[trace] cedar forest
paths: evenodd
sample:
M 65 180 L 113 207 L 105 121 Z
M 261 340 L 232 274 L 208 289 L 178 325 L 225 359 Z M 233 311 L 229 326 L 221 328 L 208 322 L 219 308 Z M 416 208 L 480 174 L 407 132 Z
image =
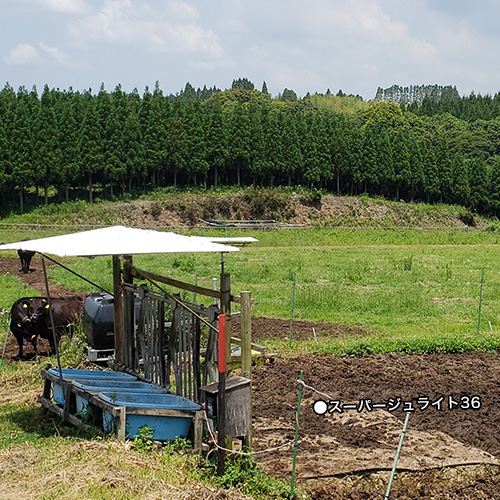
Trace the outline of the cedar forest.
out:
M 21 86 L 16 93 L 8 83 L 0 92 L 0 193 L 2 208 L 23 212 L 30 206 L 55 200 L 114 198 L 168 186 L 174 188 L 231 186 L 305 186 L 343 195 L 366 194 L 395 200 L 437 202 L 463 205 L 481 214 L 496 215 L 500 205 L 500 94 L 460 96 L 455 88 L 434 86 L 379 89 L 374 100 L 368 102 L 357 96 L 327 92 L 298 98 L 293 90 L 287 89 L 274 98 L 268 93 L 265 81 L 260 92 L 247 78 L 233 80 L 231 88 L 224 91 L 214 88 L 195 89 L 189 84 L 178 94 L 165 95 L 157 83 L 154 90 L 124 92 L 119 84 L 111 93 L 102 85 L 97 93 L 44 88 L 40 96 L 35 87 L 30 91 Z

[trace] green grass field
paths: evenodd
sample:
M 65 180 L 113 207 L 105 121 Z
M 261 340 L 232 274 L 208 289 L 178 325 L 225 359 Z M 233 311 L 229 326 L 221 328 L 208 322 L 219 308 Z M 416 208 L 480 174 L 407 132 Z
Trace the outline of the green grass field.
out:
M 231 275 L 233 294 L 248 289 L 257 303 L 252 310 L 255 317 L 290 318 L 293 276 L 296 276 L 294 319 L 339 323 L 364 329 L 368 334 L 363 338 L 330 341 L 324 338 L 319 346 L 303 344 L 295 348 L 343 352 L 401 350 L 439 350 L 496 349 L 499 344 L 495 333 L 500 329 L 500 271 L 497 257 L 500 247 L 500 233 L 493 231 L 469 230 L 424 230 L 396 229 L 308 229 L 248 232 L 225 231 L 226 236 L 249 235 L 257 237 L 260 242 L 225 256 L 225 268 Z M 135 266 L 208 287 L 220 271 L 220 256 L 216 254 L 168 254 L 134 257 Z M 112 289 L 111 258 L 104 257 L 92 259 L 75 258 L 63 260 L 64 264 L 108 290 Z M 72 289 L 85 292 L 94 291 L 94 287 L 56 266 L 49 270 L 50 278 Z M 7 308 L 19 294 L 25 294 L 17 277 L 1 277 L 5 281 L 0 298 L 0 307 Z M 484 267 L 480 331 L 479 337 L 477 332 L 482 271 Z M 18 231 L 11 234 L 3 231 L 3 241 L 11 241 L 22 236 Z M 208 234 L 198 230 L 187 234 Z M 273 347 L 285 350 L 278 342 Z
M 266 341 L 270 350 L 286 355 L 302 352 L 318 352 L 338 354 L 360 354 L 392 351 L 415 352 L 459 352 L 469 350 L 500 350 L 500 272 L 497 256 L 500 250 L 500 232 L 493 230 L 344 229 L 336 228 L 248 232 L 210 231 L 217 236 L 255 236 L 260 242 L 225 256 L 225 268 L 231 275 L 233 294 L 249 289 L 256 302 L 252 312 L 254 317 L 290 318 L 293 280 L 296 275 L 294 319 L 338 323 L 362 328 L 367 334 L 341 338 L 289 342 L 283 338 Z M 0 497 L 35 498 L 34 486 L 41 475 L 45 477 L 45 495 L 36 498 L 68 498 L 76 491 L 79 498 L 144 498 L 144 492 L 176 498 L 179 491 L 194 495 L 216 492 L 219 487 L 234 487 L 252 497 L 265 499 L 286 497 L 289 486 L 274 480 L 252 465 L 236 463 L 218 483 L 213 477 L 213 464 L 171 447 L 155 450 L 136 443 L 121 444 L 112 439 L 103 439 L 84 435 L 55 418 L 46 419 L 35 399 L 41 389 L 39 372 L 47 362 L 56 363 L 54 358 L 45 358 L 29 363 L 7 362 L 0 371 L 0 467 L 4 471 Z M 134 256 L 135 266 L 211 288 L 220 271 L 220 255 L 212 254 Z M 75 258 L 60 260 L 66 265 L 108 290 L 112 289 L 111 257 L 93 259 Z M 0 275 L 0 308 L 7 310 L 17 298 L 37 293 L 25 287 L 19 276 Z M 7 242 L 64 233 L 64 228 L 34 229 L 28 231 L 20 226 L 0 231 L 0 241 Z M 52 266 L 48 275 L 56 282 L 78 291 L 93 292 L 94 288 L 60 267 Z M 61 344 L 63 366 L 77 366 L 81 345 Z M 7 314 L 0 314 L 0 340 L 3 345 L 7 328 Z M 477 334 L 481 279 L 484 268 L 480 330 Z M 232 490 L 230 498 L 244 498 L 238 491 Z M 196 230 L 186 234 L 205 235 L 209 233 Z M 84 475 L 73 472 L 82 468 L 86 471 Z M 17 260 L 15 252 L 5 255 Z

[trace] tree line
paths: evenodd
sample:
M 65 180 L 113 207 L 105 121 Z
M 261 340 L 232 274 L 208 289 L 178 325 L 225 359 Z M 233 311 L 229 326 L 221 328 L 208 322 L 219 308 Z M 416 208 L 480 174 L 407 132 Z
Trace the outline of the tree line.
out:
M 424 98 L 406 105 L 392 102 L 366 102 L 359 96 L 327 92 L 298 98 L 293 90 L 287 89 L 273 99 L 264 83 L 260 92 L 248 79 L 238 79 L 226 91 L 213 88 L 194 89 L 189 83 L 178 95 L 165 95 L 157 83 L 153 90 L 125 92 L 119 85 L 110 93 L 102 85 L 97 93 L 44 88 L 42 93 L 22 87 L 16 92 L 8 83 L 0 92 L 0 192 L 3 207 L 10 205 L 23 212 L 28 197 L 38 203 L 49 203 L 49 193 L 56 192 L 56 200 L 66 200 L 85 195 L 92 203 L 98 188 L 100 197 L 116 198 L 128 193 L 168 186 L 179 187 L 199 186 L 216 188 L 221 185 L 289 186 L 298 185 L 320 188 L 338 194 L 366 194 L 400 200 L 462 204 L 479 213 L 496 215 L 500 202 L 500 97 L 476 96 L 444 98 L 441 92 L 439 99 Z

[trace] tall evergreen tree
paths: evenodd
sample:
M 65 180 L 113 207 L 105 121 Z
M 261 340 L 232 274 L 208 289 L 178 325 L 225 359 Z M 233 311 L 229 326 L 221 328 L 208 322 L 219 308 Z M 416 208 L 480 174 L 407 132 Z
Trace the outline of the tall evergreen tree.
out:
M 496 217 L 500 214 L 500 156 L 495 156 L 490 159 L 489 183 L 489 197 L 488 202 L 493 215 Z
M 238 103 L 227 116 L 227 120 L 226 135 L 228 139 L 228 161 L 236 166 L 236 185 L 241 185 L 242 170 L 248 163 L 250 155 L 250 122 L 248 114 L 248 104 L 240 104 Z
M 467 165 L 462 155 L 457 153 L 456 152 L 452 160 L 452 181 L 453 183 L 451 199 L 446 202 L 451 203 L 455 203 L 463 205 L 468 205 L 470 198 L 469 175 Z
M 287 179 L 288 186 L 292 186 L 292 180 L 297 177 L 298 172 L 300 172 L 304 163 L 304 161 L 301 149 L 301 142 L 297 127 L 298 115 L 291 111 L 283 112 L 283 118 L 280 120 L 282 123 L 280 142 L 282 146 L 283 157 L 283 161 L 281 165 L 281 174 L 283 179 Z
M 410 197 L 410 201 L 414 201 L 416 195 L 423 190 L 424 176 L 423 168 L 424 170 L 422 150 L 419 142 L 413 138 L 409 138 L 409 143 L 410 176 L 409 181 Z
M 224 128 L 221 97 L 220 94 L 215 94 L 208 108 L 207 131 L 208 149 L 207 156 L 207 160 L 210 166 L 213 171 L 214 187 L 217 188 L 219 183 L 219 174 L 221 170 L 225 165 L 227 158 L 227 143 Z
M 178 179 L 178 174 L 186 170 L 188 155 L 188 139 L 184 116 L 180 104 L 175 103 L 171 113 L 167 121 L 166 129 L 167 145 L 167 163 L 173 179 L 173 186 L 177 189 Z
M 424 175 L 423 189 L 428 203 L 438 201 L 441 196 L 441 185 L 438 164 L 433 149 L 428 148 L 424 150 L 423 169 Z
M 394 177 L 396 188 L 396 200 L 399 201 L 401 197 L 400 191 L 402 187 L 406 193 L 409 189 L 411 182 L 411 171 L 410 154 L 406 138 L 402 133 L 399 132 L 395 134 L 392 146 L 394 171 Z
M 89 202 L 92 203 L 94 199 L 94 177 L 102 165 L 102 149 L 100 146 L 102 138 L 102 128 L 98 120 L 98 116 L 96 108 L 96 102 L 88 93 L 85 97 L 87 101 L 85 114 L 79 135 L 79 151 L 80 167 L 82 174 L 87 178 L 88 186 Z
M 466 200 L 466 204 L 476 211 L 483 213 L 487 213 L 490 208 L 489 190 L 490 188 L 490 174 L 486 162 L 478 158 L 474 158 L 472 159 L 466 160 L 466 169 L 468 172 L 468 181 L 470 192 Z
M 204 179 L 209 170 L 209 165 L 207 161 L 207 144 L 201 104 L 190 105 L 186 110 L 185 122 L 187 138 L 187 171 L 191 177 L 195 186 L 197 186 L 199 178 Z
M 132 185 L 140 186 L 144 187 L 146 179 L 145 171 L 144 150 L 143 146 L 139 115 L 140 109 L 140 98 L 136 88 L 127 98 L 127 114 L 123 128 L 123 137 L 122 148 L 127 171 L 128 187 L 129 192 L 132 192 Z
M 17 104 L 15 114 L 13 118 L 13 127 L 11 135 L 12 144 L 16 146 L 12 148 L 12 179 L 18 191 L 20 213 L 24 213 L 25 191 L 26 188 L 34 185 L 35 181 L 33 174 L 33 143 L 32 132 L 30 124 L 32 117 L 29 112 L 29 95 L 23 87 L 17 94 Z
M 77 182 L 79 177 L 79 168 L 80 164 L 78 156 L 78 135 L 79 131 L 78 122 L 78 97 L 71 92 L 64 95 L 64 98 L 59 100 L 56 110 L 56 114 L 61 159 L 58 175 L 58 185 L 64 187 L 65 195 L 65 200 L 69 202 L 69 187 Z

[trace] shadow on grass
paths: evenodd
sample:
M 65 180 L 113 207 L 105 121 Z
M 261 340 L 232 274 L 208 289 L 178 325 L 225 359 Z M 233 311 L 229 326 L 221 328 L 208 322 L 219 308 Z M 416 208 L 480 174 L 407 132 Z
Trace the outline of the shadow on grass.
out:
M 95 437 L 95 434 L 83 431 L 65 422 L 58 416 L 41 407 L 27 407 L 23 405 L 5 405 L 0 408 L 0 447 L 7 446 L 17 443 L 34 442 L 53 437 L 65 437 L 89 439 Z

